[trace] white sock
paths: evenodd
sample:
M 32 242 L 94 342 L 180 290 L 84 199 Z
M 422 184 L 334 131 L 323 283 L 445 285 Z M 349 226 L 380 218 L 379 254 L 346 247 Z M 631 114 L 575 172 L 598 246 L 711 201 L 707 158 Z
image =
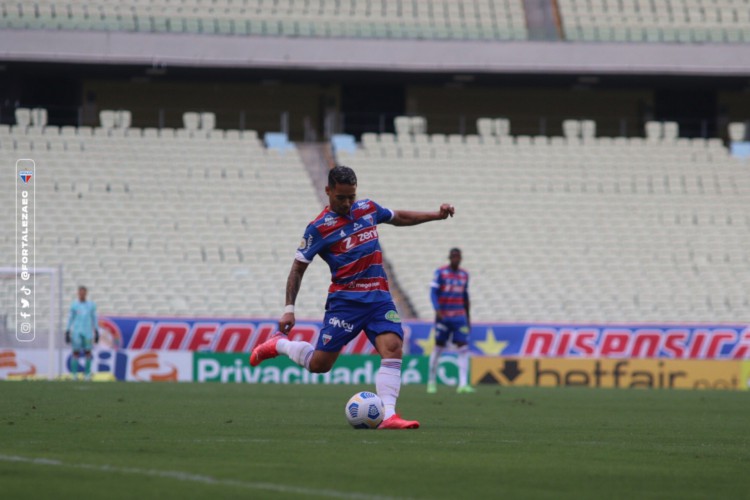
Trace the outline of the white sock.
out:
M 395 414 L 396 402 L 400 391 L 401 379 L 401 373 L 402 359 L 382 359 L 380 367 L 375 377 L 376 391 L 378 395 L 384 403 L 385 412 L 384 419 L 388 419 Z
M 441 346 L 435 345 L 433 350 L 430 355 L 429 360 L 429 364 L 428 383 L 436 383 L 436 375 L 439 359 L 444 349 L 445 348 Z
M 299 365 L 309 370 L 309 365 L 314 349 L 312 345 L 303 341 L 292 341 L 282 338 L 277 342 L 277 350 L 279 353 L 287 355 L 290 359 Z
M 469 345 L 464 345 L 458 349 L 458 353 L 457 360 L 459 375 L 459 387 L 468 385 L 468 376 L 469 354 Z

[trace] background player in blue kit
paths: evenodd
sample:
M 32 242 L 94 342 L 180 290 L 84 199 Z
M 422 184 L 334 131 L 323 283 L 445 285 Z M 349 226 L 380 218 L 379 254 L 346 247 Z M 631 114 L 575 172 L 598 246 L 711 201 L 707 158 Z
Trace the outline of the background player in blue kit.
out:
M 458 349 L 459 384 L 457 389 L 458 393 L 472 393 L 476 390 L 468 384 L 468 375 L 469 353 L 468 338 L 470 330 L 470 303 L 468 289 L 469 277 L 468 272 L 460 268 L 462 257 L 461 250 L 453 247 L 449 252 L 449 265 L 438 268 L 435 272 L 431 287 L 431 297 L 433 306 L 435 310 L 435 322 L 436 338 L 434 348 L 430 356 L 427 393 L 437 393 L 436 375 L 439 358 L 446 346 L 447 341 L 451 339 Z
M 96 308 L 96 304 L 94 302 L 87 300 L 87 288 L 81 285 L 78 289 L 78 299 L 71 304 L 69 316 L 65 334 L 66 343 L 72 344 L 73 358 L 71 361 L 71 371 L 74 377 L 77 377 L 79 360 L 82 355 L 85 355 L 85 375 L 86 379 L 90 379 L 91 374 L 92 346 L 92 341 L 98 344 L 99 336 Z
M 329 171 L 326 189 L 330 204 L 308 225 L 295 257 L 286 285 L 286 307 L 279 323 L 280 332 L 253 350 L 249 363 L 255 367 L 264 360 L 283 354 L 311 372 L 324 373 L 331 369 L 343 347 L 363 330 L 382 358 L 375 382 L 377 392 L 385 405 L 385 417 L 379 429 L 410 429 L 419 427 L 419 422 L 402 419 L 395 410 L 401 383 L 403 329 L 390 293 L 378 238 L 377 224 L 387 223 L 397 226 L 409 226 L 431 221 L 445 219 L 454 215 L 454 207 L 443 203 L 437 212 L 395 211 L 385 208 L 370 200 L 356 200 L 357 179 L 354 171 L 349 167 L 337 166 Z M 294 306 L 305 270 L 316 254 L 329 265 L 332 277 L 322 329 L 315 347 L 306 342 L 288 340 L 286 335 L 295 324 Z

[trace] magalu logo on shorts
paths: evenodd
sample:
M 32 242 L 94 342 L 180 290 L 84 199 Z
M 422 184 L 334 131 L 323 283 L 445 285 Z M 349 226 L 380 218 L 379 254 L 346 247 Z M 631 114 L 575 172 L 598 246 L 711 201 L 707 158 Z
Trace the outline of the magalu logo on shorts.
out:
M 386 313 L 385 318 L 385 319 L 395 323 L 400 323 L 401 321 L 397 311 L 393 310 L 391 310 Z
M 25 184 L 29 183 L 33 175 L 33 171 L 20 171 L 19 173 L 19 177 Z
M 323 334 L 322 336 L 323 344 L 325 345 L 330 342 L 330 341 L 332 338 L 333 337 L 329 334 Z

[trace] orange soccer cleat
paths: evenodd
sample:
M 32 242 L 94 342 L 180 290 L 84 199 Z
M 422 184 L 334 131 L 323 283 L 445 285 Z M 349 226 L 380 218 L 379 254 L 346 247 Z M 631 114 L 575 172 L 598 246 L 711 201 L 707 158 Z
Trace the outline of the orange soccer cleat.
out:
M 254 367 L 259 365 L 263 361 L 278 356 L 277 345 L 278 341 L 286 335 L 278 332 L 267 340 L 253 349 L 250 358 L 250 365 Z
M 420 425 L 418 421 L 403 420 L 399 414 L 395 414 L 382 422 L 378 427 L 378 429 L 417 429 Z

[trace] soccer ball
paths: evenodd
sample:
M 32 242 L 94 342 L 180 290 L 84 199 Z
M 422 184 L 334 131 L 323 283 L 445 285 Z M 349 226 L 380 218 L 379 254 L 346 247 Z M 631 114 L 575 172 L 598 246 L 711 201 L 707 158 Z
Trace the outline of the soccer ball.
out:
M 375 429 L 382 422 L 384 414 L 384 406 L 382 401 L 378 395 L 371 392 L 364 391 L 357 393 L 350 398 L 345 407 L 345 415 L 350 425 L 357 429 Z

